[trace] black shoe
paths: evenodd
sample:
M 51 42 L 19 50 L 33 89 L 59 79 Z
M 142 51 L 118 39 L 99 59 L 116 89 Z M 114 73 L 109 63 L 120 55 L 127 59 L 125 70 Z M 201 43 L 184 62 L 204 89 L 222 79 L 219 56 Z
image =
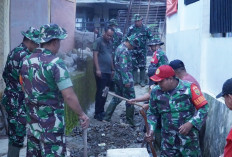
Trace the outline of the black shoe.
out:
M 94 119 L 99 120 L 97 121 L 102 121 L 103 120 L 103 116 L 100 114 L 96 114 L 98 115 L 94 115 Z

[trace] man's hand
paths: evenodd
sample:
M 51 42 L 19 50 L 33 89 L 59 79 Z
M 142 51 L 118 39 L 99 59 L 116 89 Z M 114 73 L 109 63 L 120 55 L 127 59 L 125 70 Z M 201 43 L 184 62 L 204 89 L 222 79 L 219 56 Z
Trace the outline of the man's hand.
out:
M 136 103 L 136 99 L 130 99 L 130 100 L 126 102 L 130 104 Z
M 99 77 L 101 77 L 101 71 L 100 70 L 96 70 L 96 75 Z
M 111 79 L 114 77 L 115 71 L 112 71 L 111 74 Z
M 179 127 L 179 133 L 185 135 L 187 135 L 192 128 L 194 126 L 189 122 L 188 122 L 184 124 Z
M 152 142 L 153 140 L 153 135 L 154 131 L 150 130 L 147 132 L 146 131 L 145 138 L 146 142 Z
M 83 114 L 79 116 L 79 117 L 81 121 L 81 125 L 83 129 L 85 129 L 89 127 L 89 122 L 90 124 L 89 118 L 84 112 Z
M 129 83 L 124 85 L 126 86 L 124 87 L 128 88 L 132 85 Z

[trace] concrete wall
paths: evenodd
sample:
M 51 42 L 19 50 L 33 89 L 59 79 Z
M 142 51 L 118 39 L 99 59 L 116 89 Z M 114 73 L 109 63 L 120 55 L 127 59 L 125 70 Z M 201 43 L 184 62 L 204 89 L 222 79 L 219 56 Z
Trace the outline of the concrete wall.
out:
M 166 50 L 169 60 L 180 59 L 184 61 L 187 71 L 195 77 L 200 83 L 202 90 L 207 96 L 210 106 L 210 110 L 206 126 L 206 139 L 205 137 L 206 147 L 206 156 L 217 156 L 222 153 L 226 137 L 232 125 L 231 111 L 229 111 L 223 103 L 215 99 L 215 97 L 220 91 L 225 80 L 232 77 L 231 72 L 231 63 L 232 53 L 231 48 L 232 38 L 213 38 L 209 32 L 210 14 L 210 0 L 204 0 L 185 6 L 183 1 L 179 1 L 178 8 L 178 13 L 172 16 L 167 18 Z
M 1 1 L 0 2 L 0 74 L 2 74 L 4 66 L 7 56 L 7 55 L 9 51 L 9 9 L 10 5 L 9 1 L 5 0 Z M 4 87 L 4 82 L 2 78 L 2 75 L 0 75 L 0 96 L 3 91 Z M 0 98 L 1 100 L 1 95 Z
M 210 19 L 209 15 L 210 11 L 210 0 L 206 0 L 202 1 L 199 1 L 190 5 L 185 6 L 183 2 L 179 2 L 178 9 L 178 13 L 168 18 L 167 19 L 167 36 L 166 41 L 167 45 L 167 54 L 170 60 L 178 58 L 183 60 L 186 65 L 187 71 L 188 71 L 197 78 L 201 85 L 203 90 L 211 93 L 215 95 L 219 92 L 224 81 L 232 76 L 229 72 L 225 72 L 225 67 L 231 67 L 231 59 L 232 55 L 230 45 L 231 47 L 232 38 L 213 38 L 209 32 L 209 25 Z
M 226 143 L 226 138 L 231 128 L 232 124 L 232 116 L 231 112 L 226 106 L 223 102 L 216 100 L 212 95 L 206 94 L 205 95 L 205 96 L 209 103 L 210 107 L 207 120 L 206 122 L 206 126 L 204 142 L 204 156 L 207 157 L 211 156 L 212 157 L 217 157 L 222 154 L 223 154 L 224 147 Z
M 74 47 L 74 40 L 75 26 L 76 8 L 76 3 L 71 1 L 63 0 L 51 0 L 51 23 L 55 23 L 66 29 L 68 33 L 68 37 L 61 43 L 60 51 L 63 52 L 71 51 Z
M 29 0 L 11 0 L 10 13 L 10 36 L 11 50 L 22 42 L 23 37 L 21 33 L 21 31 L 25 31 L 31 26 L 36 27 L 34 28 L 39 28 L 41 25 L 49 23 L 48 0 L 41 0 L 38 2 L 33 1 Z
M 75 23 L 75 19 L 76 5 L 75 1 L 67 0 L 41 0 L 38 2 L 33 1 L 29 0 L 11 0 L 10 24 L 10 28 L 11 48 L 12 49 L 18 45 L 22 40 L 23 36 L 21 35 L 21 31 L 25 31 L 26 30 L 31 26 L 38 28 L 42 25 L 49 23 L 56 23 L 66 29 L 68 33 L 68 38 L 64 41 L 62 43 L 60 49 L 60 51 L 65 52 L 72 50 L 74 47 L 74 39 Z

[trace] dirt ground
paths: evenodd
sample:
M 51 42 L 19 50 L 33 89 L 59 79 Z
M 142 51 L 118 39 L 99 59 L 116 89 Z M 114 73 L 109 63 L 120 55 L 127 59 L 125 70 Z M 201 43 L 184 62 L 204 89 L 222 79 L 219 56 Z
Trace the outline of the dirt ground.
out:
M 126 124 L 125 123 L 125 103 L 123 100 L 117 107 L 112 117 L 111 122 L 107 123 L 102 122 L 98 121 L 93 118 L 94 114 L 94 105 L 91 106 L 87 114 L 90 118 L 91 123 L 88 129 L 87 137 L 88 145 L 88 157 L 102 157 L 106 156 L 108 149 L 125 148 L 141 148 L 142 143 L 144 134 L 143 129 L 144 124 L 142 116 L 139 113 L 140 108 L 136 106 L 135 109 L 135 114 L 134 119 L 137 126 L 133 128 Z M 69 137 L 67 135 L 67 148 L 70 153 L 70 156 L 75 157 L 83 157 L 83 143 L 82 132 L 81 128 L 75 128 Z M 142 88 L 139 86 L 135 86 L 136 96 L 137 97 L 141 96 L 148 91 L 148 86 Z M 105 108 L 106 109 L 112 97 L 108 96 Z

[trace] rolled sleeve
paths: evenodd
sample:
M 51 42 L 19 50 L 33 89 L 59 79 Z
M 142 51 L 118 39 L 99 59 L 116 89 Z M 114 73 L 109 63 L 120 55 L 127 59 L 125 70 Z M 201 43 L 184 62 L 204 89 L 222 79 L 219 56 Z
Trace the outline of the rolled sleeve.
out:
M 72 82 L 70 78 L 69 78 L 65 80 L 60 81 L 62 82 L 57 83 L 57 85 L 60 91 L 69 87 L 73 86 Z

